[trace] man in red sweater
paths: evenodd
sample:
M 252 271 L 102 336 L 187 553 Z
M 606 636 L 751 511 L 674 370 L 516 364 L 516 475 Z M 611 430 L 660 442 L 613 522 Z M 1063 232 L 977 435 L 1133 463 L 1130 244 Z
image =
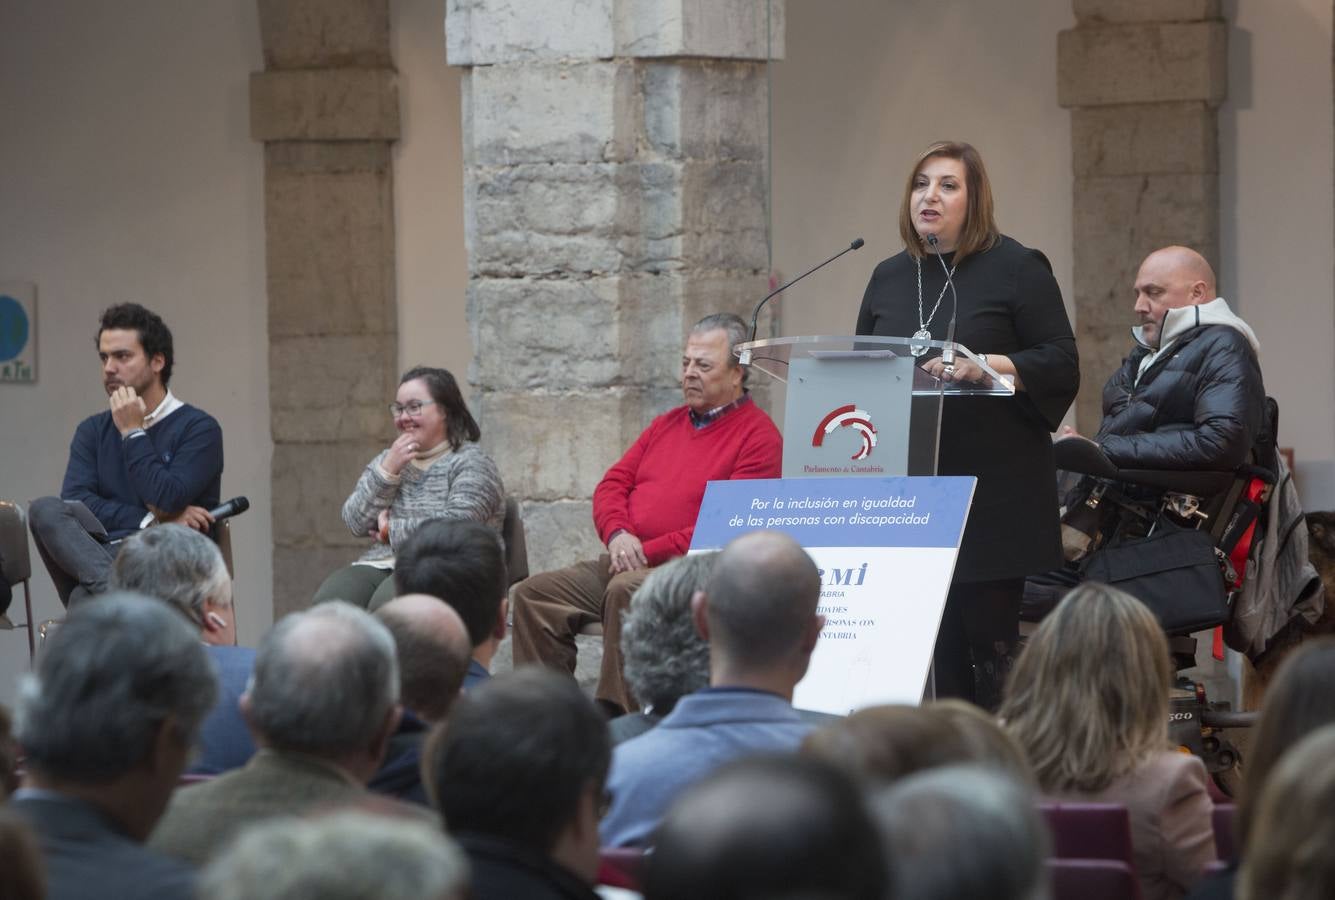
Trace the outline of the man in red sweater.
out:
M 624 682 L 619 642 L 621 617 L 633 593 L 653 567 L 686 553 L 707 481 L 781 477 L 782 439 L 771 419 L 752 400 L 744 388 L 745 374 L 732 349 L 748 335 L 747 325 L 736 315 L 715 313 L 695 323 L 688 337 L 682 360 L 681 382 L 685 404 L 657 417 L 598 484 L 593 497 L 593 522 L 608 551 L 598 559 L 528 578 L 513 589 L 515 665 L 538 662 L 574 673 L 576 658 L 575 636 L 587 623 L 602 622 L 604 654 L 595 698 L 612 714 L 638 709 Z

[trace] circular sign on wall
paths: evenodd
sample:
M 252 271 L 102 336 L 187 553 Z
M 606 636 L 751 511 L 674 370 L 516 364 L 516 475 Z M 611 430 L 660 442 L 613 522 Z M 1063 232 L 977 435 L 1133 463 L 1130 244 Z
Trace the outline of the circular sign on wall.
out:
M 12 360 L 19 356 L 27 345 L 29 339 L 30 325 L 27 313 L 22 304 L 16 299 L 8 295 L 0 294 L 0 362 Z

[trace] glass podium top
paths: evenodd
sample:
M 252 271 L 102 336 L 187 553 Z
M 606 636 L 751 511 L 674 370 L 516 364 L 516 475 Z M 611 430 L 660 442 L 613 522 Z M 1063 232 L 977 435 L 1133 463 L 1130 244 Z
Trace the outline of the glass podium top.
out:
M 1012 377 L 999 373 L 984 363 L 982 358 L 959 343 L 901 337 L 859 336 L 825 336 L 821 335 L 774 338 L 736 344 L 735 351 L 741 363 L 751 365 L 787 385 L 789 362 L 794 359 L 830 360 L 916 358 L 919 363 L 939 357 L 948 348 L 953 348 L 957 357 L 967 358 L 989 375 L 981 382 L 946 381 L 933 376 L 915 364 L 912 391 L 913 395 L 982 396 L 1012 396 L 1015 391 Z

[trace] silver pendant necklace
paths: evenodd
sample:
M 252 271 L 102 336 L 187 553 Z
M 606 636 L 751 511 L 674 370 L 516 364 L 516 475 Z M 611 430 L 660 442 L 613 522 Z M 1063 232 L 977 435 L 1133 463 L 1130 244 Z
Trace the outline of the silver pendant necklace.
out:
M 921 258 L 915 257 L 917 280 L 918 312 L 920 327 L 912 336 L 913 341 L 932 341 L 932 336 L 929 327 L 939 309 L 944 295 L 950 284 L 949 278 L 943 287 L 930 314 L 924 320 L 923 311 L 922 266 Z M 919 344 L 910 342 L 910 351 L 913 356 L 920 357 L 927 353 L 930 348 L 926 343 Z M 958 265 L 950 267 L 950 275 L 952 279 Z

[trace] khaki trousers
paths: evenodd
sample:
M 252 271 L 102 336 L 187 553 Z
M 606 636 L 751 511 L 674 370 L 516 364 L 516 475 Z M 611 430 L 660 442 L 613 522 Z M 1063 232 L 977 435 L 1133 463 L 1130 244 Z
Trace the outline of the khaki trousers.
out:
M 575 635 L 587 625 L 598 622 L 603 625 L 603 658 L 595 699 L 614 704 L 629 713 L 639 708 L 624 680 L 620 642 L 621 620 L 633 593 L 649 573 L 649 568 L 609 575 L 610 556 L 604 554 L 598 559 L 581 562 L 567 568 L 539 574 L 520 582 L 513 590 L 513 651 L 516 665 L 539 663 L 574 674 L 577 654 Z

